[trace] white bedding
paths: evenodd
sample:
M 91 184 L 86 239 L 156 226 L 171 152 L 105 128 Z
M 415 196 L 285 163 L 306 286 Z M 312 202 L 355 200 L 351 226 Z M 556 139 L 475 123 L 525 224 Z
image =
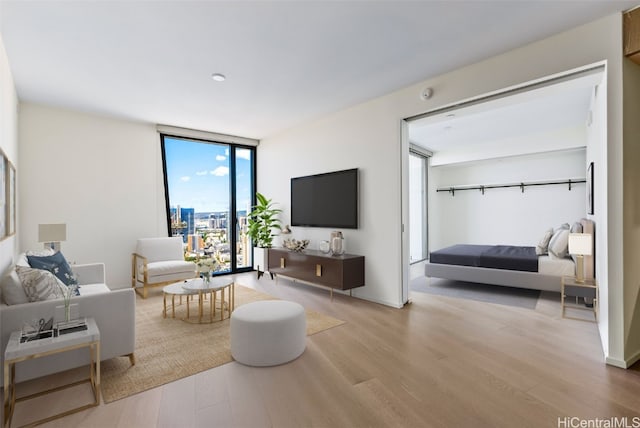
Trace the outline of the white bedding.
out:
M 538 273 L 555 276 L 575 276 L 575 265 L 573 259 L 569 258 L 561 258 L 563 259 L 552 258 L 548 255 L 538 256 Z

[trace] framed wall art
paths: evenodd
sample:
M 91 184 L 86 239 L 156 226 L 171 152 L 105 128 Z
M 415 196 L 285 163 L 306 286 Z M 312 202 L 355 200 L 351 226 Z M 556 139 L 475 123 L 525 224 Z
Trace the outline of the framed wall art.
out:
M 16 232 L 16 170 L 12 163 L 7 161 L 7 186 L 6 190 L 7 196 L 7 211 L 6 216 L 8 224 L 7 233 L 9 235 L 14 235 Z
M 0 239 L 6 238 L 7 234 L 7 193 L 6 189 L 7 167 L 7 159 L 4 153 L 0 151 Z

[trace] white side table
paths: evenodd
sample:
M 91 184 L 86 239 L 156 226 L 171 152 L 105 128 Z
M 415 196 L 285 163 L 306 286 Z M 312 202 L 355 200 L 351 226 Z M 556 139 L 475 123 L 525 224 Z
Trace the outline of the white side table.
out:
M 100 335 L 99 330 L 93 318 L 86 318 L 87 326 L 86 330 L 67 333 L 57 337 L 46 338 L 20 343 L 21 331 L 14 331 L 11 335 L 5 351 L 4 366 L 4 417 L 3 426 L 6 428 L 10 427 L 16 403 L 29 400 L 50 393 L 75 386 L 89 381 L 95 398 L 94 402 L 47 417 L 30 423 L 29 425 L 35 425 L 50 421 L 100 404 Z M 91 359 L 89 378 L 22 397 L 16 399 L 15 384 L 15 367 L 17 363 L 50 355 L 79 349 L 85 347 L 89 349 Z

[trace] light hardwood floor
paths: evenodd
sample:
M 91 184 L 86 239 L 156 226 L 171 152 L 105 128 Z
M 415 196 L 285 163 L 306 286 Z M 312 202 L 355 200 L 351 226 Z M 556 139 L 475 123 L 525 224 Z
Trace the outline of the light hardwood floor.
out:
M 277 284 L 266 276 L 259 280 L 252 274 L 237 275 L 237 282 L 278 297 L 299 302 L 305 306 L 344 320 L 346 324 L 308 337 L 306 353 L 289 364 L 268 368 L 253 368 L 231 363 L 134 396 L 63 418 L 45 425 L 60 427 L 319 427 L 558 427 L 558 418 L 575 417 L 586 419 L 618 417 L 640 417 L 640 369 L 623 370 L 605 365 L 595 323 L 560 318 L 559 301 L 542 298 L 535 310 L 415 293 L 411 295 L 411 303 L 403 309 L 395 309 L 339 295 L 331 302 L 326 290 L 281 280 Z M 44 400 L 16 413 L 14 425 L 76 398 L 72 392 L 56 400 Z M 23 386 L 23 390 L 36 386 L 41 380 Z M 78 391 L 75 396 L 87 395 L 87 391 Z

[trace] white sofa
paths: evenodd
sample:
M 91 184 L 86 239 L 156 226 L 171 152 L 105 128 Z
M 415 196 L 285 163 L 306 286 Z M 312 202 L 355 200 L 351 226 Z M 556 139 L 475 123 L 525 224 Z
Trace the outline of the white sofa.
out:
M 81 265 L 72 265 L 71 268 L 78 279 L 81 296 L 72 297 L 71 304 L 78 304 L 80 317 L 94 317 L 100 331 L 101 343 L 100 353 L 101 361 L 122 356 L 129 357 L 131 364 L 135 364 L 134 354 L 135 344 L 135 292 L 131 289 L 109 290 L 105 283 L 105 266 L 101 263 Z M 62 298 L 14 305 L 0 304 L 0 320 L 2 357 L 12 331 L 21 330 L 24 323 L 30 323 L 41 318 L 48 319 L 53 316 L 56 306 L 64 305 Z M 89 352 L 85 349 L 78 350 L 23 362 L 16 366 L 16 381 L 22 381 L 89 364 Z M 3 380 L 4 373 L 0 370 L 1 375 Z

